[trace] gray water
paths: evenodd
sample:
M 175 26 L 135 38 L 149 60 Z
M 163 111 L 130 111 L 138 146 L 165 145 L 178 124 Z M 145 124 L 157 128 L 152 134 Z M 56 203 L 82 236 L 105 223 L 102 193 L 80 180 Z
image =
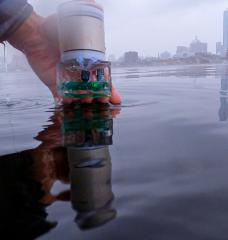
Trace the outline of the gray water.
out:
M 227 239 L 228 199 L 228 66 L 223 65 L 203 66 L 168 66 L 149 68 L 125 68 L 113 70 L 113 80 L 121 95 L 123 102 L 121 107 L 80 106 L 72 109 L 55 108 L 51 95 L 32 73 L 18 73 L 0 74 L 0 236 L 9 236 L 3 239 L 11 239 L 15 236 L 19 239 L 68 239 L 88 239 L 105 240 L 109 239 L 178 240 L 217 240 Z M 84 130 L 83 126 L 94 121 L 93 115 L 98 116 L 99 120 L 110 123 L 105 131 L 98 136 L 97 131 Z M 72 126 L 77 128 L 77 135 L 65 136 L 64 119 L 70 116 Z M 82 146 L 82 138 L 86 135 L 90 145 Z M 96 143 L 91 145 L 91 136 Z M 100 155 L 94 152 L 98 149 L 101 151 Z M 96 129 L 96 124 L 92 125 Z

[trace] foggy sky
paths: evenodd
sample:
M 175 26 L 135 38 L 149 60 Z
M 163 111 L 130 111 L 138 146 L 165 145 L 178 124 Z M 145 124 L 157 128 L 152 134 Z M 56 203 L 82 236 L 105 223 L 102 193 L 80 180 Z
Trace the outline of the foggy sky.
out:
M 167 50 L 174 54 L 177 45 L 189 45 L 192 39 L 197 35 L 200 40 L 209 42 L 209 51 L 215 51 L 215 43 L 222 40 L 223 11 L 228 7 L 228 1 L 224 0 L 96 0 L 104 5 L 105 13 L 106 37 L 106 45 L 108 50 L 108 54 L 113 54 L 120 56 L 124 51 L 133 50 L 137 50 L 143 56 L 155 56 L 160 52 Z M 30 0 L 36 11 L 43 15 L 48 15 L 54 12 L 58 4 L 67 0 Z

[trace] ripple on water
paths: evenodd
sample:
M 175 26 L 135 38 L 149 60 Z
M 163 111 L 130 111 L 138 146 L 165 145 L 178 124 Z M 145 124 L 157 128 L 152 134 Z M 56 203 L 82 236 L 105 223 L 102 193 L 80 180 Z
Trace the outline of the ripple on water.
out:
M 41 109 L 45 109 L 51 107 L 53 104 L 53 100 L 44 98 L 26 99 L 22 99 L 4 98 L 0 98 L 0 112 L 2 113 L 12 111 L 10 112 L 24 111 Z
M 54 105 L 52 99 L 47 100 L 47 99 L 40 98 L 32 99 L 16 99 L 4 98 L 0 98 L 0 112 L 2 113 L 15 112 L 19 112 L 23 111 L 25 112 L 29 110 L 36 110 L 40 109 L 40 110 L 44 109 L 45 111 L 48 107 L 48 109 Z M 144 106 L 156 104 L 159 102 L 155 101 L 142 101 L 134 99 L 127 99 L 127 100 L 123 102 L 120 106 L 117 106 L 117 108 L 130 108 Z M 116 105 L 111 107 L 116 108 Z
M 119 106 L 122 108 L 130 108 L 144 106 L 156 104 L 159 102 L 157 101 L 142 101 L 132 100 L 134 99 L 130 100 L 128 98 L 128 100 L 124 102 Z

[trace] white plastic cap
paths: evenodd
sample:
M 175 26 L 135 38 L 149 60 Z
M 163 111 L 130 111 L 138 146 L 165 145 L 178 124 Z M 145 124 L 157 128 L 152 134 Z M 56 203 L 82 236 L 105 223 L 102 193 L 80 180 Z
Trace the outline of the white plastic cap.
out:
M 58 11 L 61 19 L 62 18 L 73 16 L 88 16 L 97 18 L 103 21 L 104 19 L 104 12 L 102 6 L 101 6 L 94 2 L 96 1 L 84 0 L 75 0 L 68 2 L 64 3 L 59 6 Z
M 86 0 L 74 0 L 61 4 L 58 9 L 59 23 L 59 32 L 60 44 L 62 52 L 65 52 L 79 50 L 92 50 L 101 52 L 105 53 L 105 47 L 104 24 L 104 15 L 103 8 L 94 1 Z

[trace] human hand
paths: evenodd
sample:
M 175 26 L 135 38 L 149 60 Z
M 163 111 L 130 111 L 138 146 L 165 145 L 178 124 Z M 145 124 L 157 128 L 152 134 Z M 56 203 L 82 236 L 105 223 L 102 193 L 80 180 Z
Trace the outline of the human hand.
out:
M 57 16 L 53 15 L 46 18 L 41 17 L 34 13 L 33 13 L 13 35 L 8 39 L 9 43 L 15 47 L 23 52 L 26 56 L 32 68 L 37 75 L 41 80 L 50 90 L 55 100 L 59 101 L 60 99 L 57 93 L 56 78 L 56 66 L 60 61 L 60 57 L 58 37 Z M 113 104 L 120 104 L 121 100 L 119 95 L 114 86 L 112 86 L 112 96 L 109 98 L 105 98 L 99 99 L 100 102 L 105 103 L 109 102 Z M 82 103 L 90 103 L 94 100 L 91 98 L 86 98 L 81 100 Z M 66 98 L 62 100 L 66 103 L 70 103 L 73 101 L 70 99 L 66 99 Z

